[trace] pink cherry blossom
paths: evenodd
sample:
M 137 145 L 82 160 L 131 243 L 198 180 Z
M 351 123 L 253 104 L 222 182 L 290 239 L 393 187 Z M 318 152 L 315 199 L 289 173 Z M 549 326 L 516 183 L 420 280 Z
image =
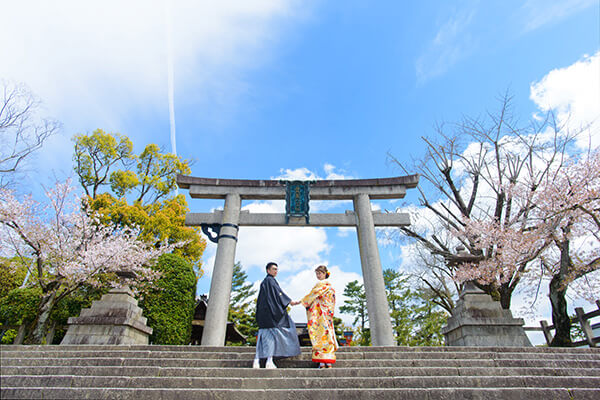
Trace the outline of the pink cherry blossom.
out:
M 596 151 L 585 157 L 570 160 L 547 176 L 540 186 L 533 190 L 528 182 L 519 182 L 506 185 L 505 190 L 508 196 L 522 209 L 527 210 L 527 215 L 519 214 L 500 221 L 489 220 L 479 221 L 474 218 L 464 219 L 464 229 L 453 232 L 462 242 L 471 244 L 471 250 L 483 254 L 480 262 L 462 264 L 454 277 L 459 281 L 476 280 L 484 284 L 501 283 L 513 278 L 518 266 L 535 259 L 539 259 L 545 268 L 529 268 L 524 273 L 533 274 L 535 279 L 541 276 L 551 277 L 558 273 L 560 268 L 560 251 L 555 247 L 567 240 L 571 242 L 569 258 L 571 262 L 564 278 L 564 286 L 600 268 L 600 151 Z M 591 298 L 598 295 L 593 292 L 595 285 L 588 285 L 589 290 L 581 295 Z
M 172 251 L 173 245 L 163 245 L 158 247 L 152 244 L 147 244 L 138 239 L 139 230 L 113 225 L 108 226 L 100 223 L 96 215 L 87 211 L 85 199 L 73 195 L 70 182 L 58 184 L 46 192 L 48 203 L 40 204 L 28 196 L 19 201 L 10 190 L 0 189 L 0 254 L 4 256 L 16 256 L 33 261 L 32 266 L 36 269 L 37 283 L 43 291 L 43 297 L 38 314 L 37 326 L 34 330 L 34 340 L 41 340 L 50 310 L 62 298 L 84 284 L 100 285 L 100 276 L 125 270 L 133 273 L 141 279 L 151 282 L 159 275 L 149 267 L 160 255 Z M 132 284 L 136 282 L 129 281 L 123 283 Z

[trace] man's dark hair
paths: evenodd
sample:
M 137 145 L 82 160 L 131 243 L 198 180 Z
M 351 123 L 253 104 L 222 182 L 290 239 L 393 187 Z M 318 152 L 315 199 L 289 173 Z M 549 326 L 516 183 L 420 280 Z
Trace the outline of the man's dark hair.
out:
M 273 266 L 277 266 L 279 265 L 274 262 L 269 262 L 266 266 L 266 271 L 268 272 L 269 269 Z

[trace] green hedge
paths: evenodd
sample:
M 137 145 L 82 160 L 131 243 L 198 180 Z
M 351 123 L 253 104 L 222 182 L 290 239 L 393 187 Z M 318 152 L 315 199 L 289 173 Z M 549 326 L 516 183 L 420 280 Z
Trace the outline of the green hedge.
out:
M 196 277 L 192 266 L 181 257 L 173 254 L 167 254 L 160 257 L 154 269 L 162 273 L 161 277 L 156 283 L 156 288 L 147 290 L 142 296 L 140 306 L 144 311 L 143 315 L 148 319 L 147 325 L 154 330 L 150 338 L 150 342 L 154 344 L 183 345 L 189 344 L 191 335 L 192 322 L 195 305 Z
M 8 325 L 20 325 L 24 323 L 30 323 L 35 319 L 41 295 L 41 290 L 36 287 L 31 288 L 19 288 L 11 290 L 7 295 L 0 300 L 0 321 Z

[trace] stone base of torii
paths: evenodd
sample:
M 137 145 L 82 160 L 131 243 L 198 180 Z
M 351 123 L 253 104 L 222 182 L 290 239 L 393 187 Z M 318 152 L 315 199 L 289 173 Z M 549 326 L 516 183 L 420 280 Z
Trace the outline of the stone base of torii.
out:
M 375 226 L 406 226 L 410 224 L 409 214 L 373 212 L 371 206 L 371 199 L 396 199 L 404 197 L 408 188 L 416 188 L 419 179 L 418 175 L 376 179 L 342 180 L 323 180 L 312 182 L 310 186 L 310 200 L 353 200 L 354 210 L 343 214 L 310 214 L 309 218 L 295 217 L 284 214 L 265 214 L 241 212 L 241 200 L 286 200 L 286 187 L 281 181 L 269 180 L 244 180 L 203 178 L 180 175 L 176 179 L 179 188 L 188 189 L 191 198 L 224 199 L 224 210 L 211 213 L 187 213 L 185 225 L 215 228 L 214 240 L 217 244 L 213 276 L 218 278 L 211 281 L 208 306 L 201 346 L 221 346 L 225 337 L 238 232 L 239 226 L 355 226 L 357 232 L 370 326 L 372 344 L 376 346 L 396 346 L 390 318 L 380 258 L 375 233 Z

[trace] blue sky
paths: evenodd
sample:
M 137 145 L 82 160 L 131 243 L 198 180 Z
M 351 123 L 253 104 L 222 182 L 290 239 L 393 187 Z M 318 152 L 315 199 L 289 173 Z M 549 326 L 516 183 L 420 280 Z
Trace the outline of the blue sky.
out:
M 387 151 L 406 163 L 424 152 L 421 136 L 433 134 L 436 122 L 457 121 L 464 115 L 476 116 L 498 107 L 498 96 L 509 90 L 513 94 L 516 113 L 525 121 L 545 106 L 570 111 L 577 122 L 597 119 L 600 94 L 598 54 L 600 47 L 600 8 L 598 0 L 452 1 L 275 1 L 107 1 L 96 3 L 57 0 L 50 2 L 24 0 L 0 5 L 0 78 L 26 83 L 44 102 L 45 113 L 63 122 L 63 130 L 44 146 L 30 166 L 30 173 L 21 190 L 37 190 L 39 184 L 71 175 L 72 135 L 91 132 L 97 128 L 129 135 L 138 150 L 151 141 L 170 150 L 168 62 L 171 53 L 177 153 L 194 161 L 193 176 L 254 179 L 289 177 L 366 178 L 402 175 L 385 160 Z M 339 293 L 348 281 L 361 278 L 356 235 L 353 230 L 304 228 L 241 229 L 237 256 L 254 282 L 262 278 L 266 261 L 279 261 L 281 285 L 297 298 L 315 282 L 311 271 L 318 262 L 331 265 Z M 400 247 L 380 246 L 384 268 L 402 266 Z M 204 257 L 206 275 L 199 283 L 199 292 L 208 292 L 215 247 L 209 246 Z M 281 202 L 242 203 L 245 209 L 275 211 L 283 209 Z M 203 212 L 222 206 L 222 202 L 190 200 L 192 211 Z M 338 212 L 353 208 L 350 203 L 329 204 L 313 204 L 315 210 Z M 377 202 L 374 207 L 393 208 L 400 203 Z M 416 191 L 405 198 L 410 203 L 416 203 Z

